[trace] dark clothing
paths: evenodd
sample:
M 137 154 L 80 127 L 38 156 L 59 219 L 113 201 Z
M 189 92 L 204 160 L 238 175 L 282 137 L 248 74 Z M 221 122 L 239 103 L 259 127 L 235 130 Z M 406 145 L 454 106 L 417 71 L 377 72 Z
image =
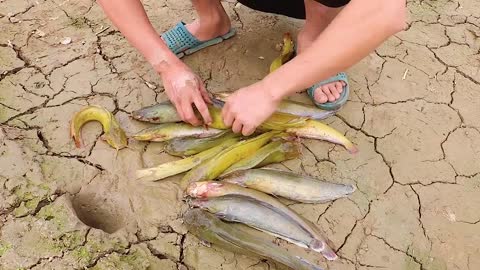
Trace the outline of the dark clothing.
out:
M 299 19 L 305 19 L 305 8 L 303 0 L 239 0 L 239 2 L 248 7 L 256 10 L 264 12 L 277 14 Z M 334 8 L 342 7 L 350 2 L 350 0 L 314 0 L 326 6 Z

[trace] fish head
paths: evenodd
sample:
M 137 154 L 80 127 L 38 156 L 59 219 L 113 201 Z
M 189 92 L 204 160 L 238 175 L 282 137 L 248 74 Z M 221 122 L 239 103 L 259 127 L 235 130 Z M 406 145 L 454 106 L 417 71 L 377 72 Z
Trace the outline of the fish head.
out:
M 223 184 L 218 182 L 210 181 L 206 181 L 202 182 L 195 182 L 190 184 L 187 189 L 187 194 L 192 197 L 199 198 L 215 197 L 218 196 L 218 191 L 225 185 Z
M 190 206 L 202 209 L 211 213 L 215 213 L 216 214 L 222 211 L 223 207 L 224 206 L 222 201 L 219 201 L 214 198 L 209 199 L 205 198 L 198 198 L 200 199 L 195 199 L 190 201 Z
M 189 229 L 190 230 L 203 230 L 207 229 L 212 226 L 212 222 L 214 218 L 210 213 L 203 211 L 199 209 L 190 209 L 184 214 L 183 219 L 184 222 Z
M 162 104 L 156 104 L 158 105 L 154 105 L 143 108 L 132 112 L 131 117 L 140 121 L 149 119 L 149 121 L 156 122 L 160 121 L 161 116 L 160 112 L 165 111 L 160 109 L 163 108 Z
M 125 148 L 128 145 L 128 141 L 127 137 L 125 133 L 120 127 L 116 125 L 112 125 L 111 129 L 107 132 L 104 134 L 103 138 L 106 142 L 114 148 L 118 150 Z
M 188 203 L 193 207 L 201 208 L 203 209 L 207 207 L 208 200 L 206 199 L 195 199 L 193 200 L 192 200 Z

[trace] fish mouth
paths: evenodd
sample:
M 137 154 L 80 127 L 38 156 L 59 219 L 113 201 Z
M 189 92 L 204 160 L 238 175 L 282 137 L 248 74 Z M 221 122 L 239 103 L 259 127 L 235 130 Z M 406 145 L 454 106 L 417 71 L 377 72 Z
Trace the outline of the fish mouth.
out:
M 187 194 L 192 197 L 197 198 L 203 197 L 206 191 L 205 185 L 203 185 L 199 183 L 191 183 L 187 188 Z
M 209 196 L 209 192 L 216 190 L 218 188 L 223 186 L 223 184 L 214 182 L 196 182 L 198 183 L 193 183 L 188 186 L 187 190 L 187 194 L 192 197 L 199 198 L 206 198 Z
M 191 207 L 204 208 L 207 201 L 208 200 L 204 198 L 200 198 L 200 199 L 191 200 L 189 203 Z

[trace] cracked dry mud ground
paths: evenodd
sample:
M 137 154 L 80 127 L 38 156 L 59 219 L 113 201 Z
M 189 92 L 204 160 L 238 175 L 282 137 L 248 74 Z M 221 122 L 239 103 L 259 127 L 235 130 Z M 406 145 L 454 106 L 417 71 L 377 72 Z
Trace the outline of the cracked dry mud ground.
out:
M 72 114 L 86 104 L 99 104 L 112 111 L 129 134 L 145 126 L 128 118 L 131 111 L 166 99 L 159 78 L 139 55 L 109 23 L 98 6 L 92 0 L 0 0 L 0 269 L 271 269 L 282 269 L 278 265 L 202 245 L 183 227 L 180 216 L 185 207 L 175 178 L 146 186 L 137 184 L 130 176 L 135 169 L 174 159 L 162 152 L 162 143 L 131 143 L 130 149 L 121 150 L 115 160 L 115 151 L 99 139 L 101 132 L 99 123 L 88 123 L 83 130 L 85 147 L 77 150 L 68 135 L 68 123 Z M 318 205 L 290 204 L 292 208 L 321 227 L 327 234 L 341 258 L 335 262 L 325 263 L 316 253 L 303 255 L 329 269 L 412 269 L 427 270 L 456 269 L 480 269 L 480 13 L 480 3 L 475 0 L 408 1 L 409 29 L 394 37 L 349 71 L 353 93 L 347 106 L 336 116 L 325 122 L 346 133 L 361 149 L 354 158 L 340 148 L 318 141 L 305 141 L 303 157 L 275 166 L 337 182 L 355 183 L 359 189 L 352 197 Z M 269 63 L 278 53 L 275 49 L 284 31 L 297 32 L 301 22 L 254 12 L 231 1 L 223 3 L 239 31 L 237 36 L 218 46 L 204 50 L 184 60 L 205 80 L 209 91 L 234 90 L 260 79 L 267 73 Z M 146 0 L 145 5 L 157 31 L 163 32 L 180 18 L 190 21 L 195 16 L 188 1 Z M 73 39 L 69 45 L 59 44 L 66 37 Z

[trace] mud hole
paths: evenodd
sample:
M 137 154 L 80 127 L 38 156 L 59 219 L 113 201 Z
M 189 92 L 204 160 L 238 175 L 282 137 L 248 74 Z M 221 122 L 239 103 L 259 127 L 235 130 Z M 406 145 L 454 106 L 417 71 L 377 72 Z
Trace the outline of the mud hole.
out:
M 102 230 L 107 233 L 113 233 L 124 227 L 127 219 L 128 218 L 120 206 L 126 203 L 118 199 L 114 199 L 116 194 L 110 194 L 103 196 L 93 192 L 82 192 L 73 197 L 71 201 L 74 210 L 77 216 L 85 225 Z

